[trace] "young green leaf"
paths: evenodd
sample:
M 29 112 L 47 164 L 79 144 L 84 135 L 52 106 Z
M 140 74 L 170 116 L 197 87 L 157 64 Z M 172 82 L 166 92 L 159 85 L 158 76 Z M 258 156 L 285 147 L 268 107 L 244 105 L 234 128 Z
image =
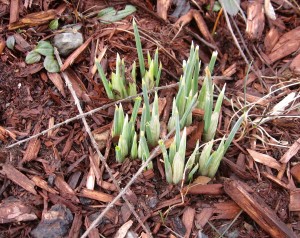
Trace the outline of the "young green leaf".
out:
M 39 42 L 35 49 L 33 50 L 40 54 L 44 56 L 53 56 L 54 54 L 54 49 L 52 45 L 51 46 L 50 42 L 46 41 L 39 41 Z
M 141 77 L 144 77 L 145 73 L 145 66 L 143 54 L 142 49 L 141 41 L 137 26 L 135 20 L 133 20 L 133 25 L 134 33 L 136 44 L 136 45 L 138 56 L 140 68 Z
M 15 45 L 15 39 L 13 35 L 9 36 L 8 36 L 6 41 L 6 45 L 9 49 L 13 50 Z
M 34 51 L 30 51 L 27 55 L 25 61 L 28 64 L 33 64 L 39 62 L 41 59 L 41 55 L 38 53 Z
M 43 64 L 46 70 L 51 73 L 56 73 L 60 72 L 60 68 L 57 61 L 56 60 L 53 55 L 49 55 L 45 57 L 44 62 Z
M 106 77 L 102 68 L 102 66 L 101 66 L 99 61 L 95 59 L 96 66 L 100 77 L 104 86 L 106 93 L 109 99 L 114 99 L 114 95 L 111 88 L 109 83 Z
M 58 19 L 53 19 L 49 24 L 49 29 L 53 30 L 57 30 L 59 25 L 58 23 Z

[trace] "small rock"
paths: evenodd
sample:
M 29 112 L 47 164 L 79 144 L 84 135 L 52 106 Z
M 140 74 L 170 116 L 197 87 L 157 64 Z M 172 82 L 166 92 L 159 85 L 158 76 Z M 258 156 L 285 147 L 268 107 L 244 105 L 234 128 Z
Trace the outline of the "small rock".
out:
M 59 53 L 63 56 L 67 56 L 68 55 L 76 49 L 83 44 L 83 37 L 81 33 L 80 32 L 76 32 L 71 29 L 67 32 L 61 33 L 56 35 L 54 38 L 54 46 L 58 49 Z
M 35 229 L 31 231 L 31 233 L 32 237 L 37 238 L 56 238 L 63 237 L 67 234 L 72 223 L 73 217 L 72 213 L 71 212 L 65 205 L 57 204 L 53 206 L 52 206 L 50 210 L 46 213 L 44 215 L 42 220 Z

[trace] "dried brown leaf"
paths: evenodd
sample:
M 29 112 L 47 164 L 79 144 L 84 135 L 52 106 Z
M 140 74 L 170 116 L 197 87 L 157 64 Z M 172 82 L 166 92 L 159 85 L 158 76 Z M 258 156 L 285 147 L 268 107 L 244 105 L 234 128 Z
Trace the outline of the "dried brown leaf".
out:
M 257 162 L 265 165 L 266 166 L 273 168 L 279 171 L 280 170 L 282 165 L 275 159 L 272 157 L 268 155 L 260 153 L 250 149 L 247 149 L 247 150 L 253 159 Z

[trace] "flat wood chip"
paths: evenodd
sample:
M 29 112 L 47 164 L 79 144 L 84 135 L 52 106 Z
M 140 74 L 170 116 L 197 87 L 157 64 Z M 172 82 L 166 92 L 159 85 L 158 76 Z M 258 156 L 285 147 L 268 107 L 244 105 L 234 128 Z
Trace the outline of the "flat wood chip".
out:
M 287 238 L 285 237 L 293 238 L 297 237 L 295 233 L 284 223 L 278 218 L 276 214 L 259 196 L 254 193 L 250 194 L 247 190 L 245 184 L 239 181 L 231 180 L 227 180 L 224 184 L 224 189 L 227 194 L 250 216 L 258 225 L 274 238 Z

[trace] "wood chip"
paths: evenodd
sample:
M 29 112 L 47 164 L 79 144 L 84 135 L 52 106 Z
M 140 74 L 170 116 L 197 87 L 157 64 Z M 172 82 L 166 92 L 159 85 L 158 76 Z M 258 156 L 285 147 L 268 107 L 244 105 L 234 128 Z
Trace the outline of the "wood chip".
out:
M 38 137 L 36 138 L 31 139 L 28 145 L 22 160 L 21 163 L 22 165 L 22 163 L 30 161 L 36 159 L 41 146 L 41 142 L 39 138 Z M 39 133 L 41 129 L 41 123 L 37 123 L 34 130 L 34 135 Z
M 215 195 L 220 195 L 224 193 L 223 188 L 222 190 L 223 186 L 222 184 L 209 184 L 205 185 L 197 184 L 193 184 L 188 186 L 183 189 L 188 194 L 198 194 Z
M 296 155 L 300 148 L 300 138 L 295 142 L 293 144 L 288 150 L 282 157 L 280 160 L 281 163 L 285 163 L 289 162 L 290 159 L 295 155 Z
M 253 0 L 255 1 L 248 2 L 247 15 L 247 19 L 246 32 L 249 38 L 252 39 L 260 39 L 262 35 L 264 29 L 265 23 L 265 17 L 264 12 L 263 1 L 261 0 Z
M 60 75 L 59 73 L 51 73 L 47 72 L 47 74 L 49 78 L 55 86 L 63 96 L 64 97 L 66 97 L 66 94 L 64 88 L 64 84 L 63 80 Z
M 16 184 L 23 188 L 27 191 L 35 195 L 37 195 L 37 193 L 35 189 L 34 188 L 34 183 L 22 173 L 11 165 L 9 164 L 3 164 L 2 166 L 2 170 L 0 170 L 0 173 L 6 176 L 7 176 L 7 178 L 14 182 Z
M 36 220 L 37 216 L 33 213 L 32 209 L 21 201 L 11 197 L 8 198 L 3 200 L 0 204 L 0 224 L 11 223 L 22 222 Z
M 203 229 L 206 224 L 207 224 L 208 220 L 212 217 L 214 209 L 212 208 L 203 208 L 201 212 L 199 212 L 201 213 L 196 215 L 196 219 L 197 225 L 198 225 Z
M 300 212 L 300 189 L 298 188 L 299 189 L 295 189 L 291 191 L 290 192 L 290 197 L 289 210 L 293 212 Z
M 214 214 L 218 214 L 212 217 L 212 219 L 226 219 L 231 220 L 235 218 L 241 210 L 241 209 L 235 202 L 231 201 L 225 201 L 227 202 L 215 203 L 214 206 Z
M 191 231 L 194 225 L 195 211 L 195 209 L 191 207 L 187 207 L 184 212 L 183 214 L 182 221 L 186 229 L 186 232 L 184 236 L 185 238 L 189 238 L 191 233 Z
M 157 11 L 158 17 L 159 15 L 162 19 L 167 20 L 168 10 L 172 2 L 172 0 L 158 0 L 157 3 Z
M 290 55 L 299 49 L 300 45 L 300 26 L 299 26 L 281 36 L 279 40 L 272 50 L 272 51 L 268 56 L 270 63 L 272 63 L 282 58 Z
M 38 176 L 34 176 L 30 179 L 35 183 L 35 185 L 51 193 L 58 194 L 58 191 L 57 191 L 48 185 L 48 183 L 40 177 Z
M 99 201 L 104 202 L 110 202 L 115 198 L 112 195 L 104 193 L 99 191 L 91 190 L 85 188 L 84 187 L 79 195 L 80 196 L 85 197 Z M 116 205 L 121 205 L 121 203 L 119 202 L 117 202 Z
M 56 176 L 55 181 L 55 185 L 58 189 L 60 193 L 64 198 L 69 199 L 75 203 L 79 203 L 79 199 L 76 197 L 75 193 L 65 180 L 64 180 L 62 176 Z
M 131 227 L 133 223 L 133 222 L 134 221 L 130 220 L 128 221 L 121 226 L 114 236 L 114 238 L 124 238 L 126 235 L 128 231 Z
M 300 183 L 300 163 L 297 164 L 291 168 L 291 173 L 294 178 L 294 180 L 295 178 L 297 182 Z
M 292 70 L 293 72 L 294 73 L 298 75 L 300 75 L 300 54 L 298 54 L 292 61 L 290 65 L 291 72 Z
M 73 222 L 71 228 L 69 232 L 68 238 L 76 238 L 80 236 L 80 232 L 82 224 L 82 214 L 80 213 L 75 213 L 75 218 L 74 216 Z
M 279 171 L 280 170 L 282 165 L 276 160 L 272 157 L 268 155 L 260 153 L 250 149 L 247 149 L 247 150 L 254 160 L 259 163 L 264 164 L 264 165 L 275 169 Z
M 258 195 L 254 193 L 250 194 L 247 190 L 243 182 L 232 180 L 227 180 L 224 184 L 224 189 L 227 194 L 250 216 L 260 227 L 273 237 L 280 238 L 284 238 L 288 237 L 291 238 L 297 238 L 296 234 L 284 223 L 278 218 L 276 214 Z

